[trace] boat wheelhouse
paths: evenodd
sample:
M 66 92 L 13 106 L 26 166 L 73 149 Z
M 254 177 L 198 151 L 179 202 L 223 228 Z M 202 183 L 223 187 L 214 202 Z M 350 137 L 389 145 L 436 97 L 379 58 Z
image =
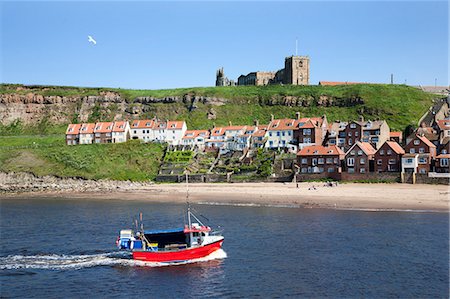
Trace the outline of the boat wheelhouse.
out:
M 132 251 L 133 259 L 151 262 L 172 262 L 187 261 L 205 257 L 217 250 L 221 248 L 224 238 L 219 231 L 213 231 L 210 227 L 203 224 L 191 211 L 190 206 L 188 206 L 187 217 L 189 223 L 182 228 L 163 230 L 144 230 L 141 216 L 141 224 L 140 229 L 135 232 L 129 229 L 121 230 L 117 243 L 119 249 Z M 191 222 L 191 217 L 194 218 L 195 222 Z

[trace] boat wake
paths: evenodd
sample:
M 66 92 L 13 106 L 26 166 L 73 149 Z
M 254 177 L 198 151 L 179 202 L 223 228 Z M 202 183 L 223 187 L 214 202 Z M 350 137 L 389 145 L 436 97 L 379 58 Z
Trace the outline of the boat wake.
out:
M 4 257 L 0 257 L 0 270 L 27 269 L 69 270 L 74 270 L 102 266 L 121 266 L 130 267 L 134 266 L 155 267 L 190 264 L 191 263 L 205 262 L 218 259 L 223 259 L 227 257 L 226 252 L 222 249 L 220 249 L 203 258 L 186 261 L 158 263 L 160 262 L 144 262 L 131 259 L 130 255 L 122 252 L 117 252 L 88 255 L 57 255 L 53 254 L 49 255 L 34 255 L 30 256 L 18 255 L 12 255 Z

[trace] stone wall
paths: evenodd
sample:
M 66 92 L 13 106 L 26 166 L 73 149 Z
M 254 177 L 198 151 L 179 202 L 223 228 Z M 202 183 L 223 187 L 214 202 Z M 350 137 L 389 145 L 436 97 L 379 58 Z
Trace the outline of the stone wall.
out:
M 389 173 L 391 172 L 373 173 L 366 173 L 362 174 L 358 173 L 349 174 L 349 173 L 345 172 L 341 173 L 341 180 L 344 181 L 369 181 L 378 182 L 376 181 L 383 182 L 401 182 L 401 176 L 399 172 L 395 172 Z
M 446 185 L 450 185 L 450 181 L 449 178 L 445 177 L 429 177 L 428 174 L 416 174 L 416 184 L 433 184 Z

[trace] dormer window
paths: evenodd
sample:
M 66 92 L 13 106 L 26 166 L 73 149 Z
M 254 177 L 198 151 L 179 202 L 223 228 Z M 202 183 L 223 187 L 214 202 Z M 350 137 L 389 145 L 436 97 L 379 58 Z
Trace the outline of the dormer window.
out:
M 148 127 L 151 125 L 150 122 L 147 122 L 145 125 Z
M 418 140 L 414 140 L 414 145 L 419 145 L 420 143 L 420 141 Z
M 172 123 L 171 128 L 175 128 L 176 126 L 177 125 L 173 124 Z
M 316 150 L 312 153 L 317 154 L 318 154 L 318 150 Z
M 351 125 L 350 123 L 350 128 L 354 129 L 355 127 L 356 129 L 356 124 L 352 123 Z
M 138 123 L 134 123 L 133 126 L 133 127 L 137 127 L 138 125 Z
M 73 130 L 73 128 L 69 128 L 69 130 L 67 131 L 72 132 Z
M 101 126 L 98 126 L 94 129 L 96 130 L 100 130 Z
M 82 131 L 86 131 L 87 129 L 88 128 L 84 127 L 83 126 Z

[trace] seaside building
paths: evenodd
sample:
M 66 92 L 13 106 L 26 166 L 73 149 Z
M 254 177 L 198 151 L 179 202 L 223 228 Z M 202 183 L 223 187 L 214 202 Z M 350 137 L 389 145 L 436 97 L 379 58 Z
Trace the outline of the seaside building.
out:
M 395 141 L 386 141 L 377 151 L 374 156 L 375 164 L 375 172 L 401 172 L 401 164 L 402 158 L 405 153 L 404 149 Z
M 397 142 L 395 143 L 402 144 L 403 142 L 403 136 L 402 132 L 398 131 L 391 131 L 390 134 L 390 136 L 389 140 L 392 141 Z
M 377 149 L 387 140 L 389 140 L 390 136 L 390 130 L 388 125 L 386 121 L 363 121 L 361 117 L 361 121 L 353 121 L 349 123 L 341 135 L 345 140 L 344 149 L 347 150 L 357 141 L 367 142 L 371 143 L 373 147 Z
M 81 126 L 81 124 L 69 124 L 67 129 L 66 132 L 66 144 L 69 145 L 74 145 L 79 144 L 79 134 Z
M 125 142 L 130 139 L 130 126 L 128 121 L 117 121 L 119 122 L 114 122 L 114 124 L 112 132 L 112 142 L 115 143 L 121 143 Z
M 370 143 L 357 141 L 347 152 L 345 158 L 345 171 L 348 173 L 359 173 L 363 174 L 364 173 L 373 172 L 373 161 L 376 150 L 372 147 Z
M 298 149 L 294 138 L 294 130 L 298 130 L 298 121 L 294 119 L 272 119 L 269 125 L 266 134 L 267 141 L 265 144 L 265 148 L 273 149 L 288 148 L 295 150 Z
M 299 166 L 301 174 L 322 173 L 341 173 L 341 162 L 344 158 L 345 154 L 340 148 L 335 145 L 331 146 L 314 145 L 312 146 L 307 146 L 300 150 L 297 154 L 297 162 Z
M 113 122 L 97 122 L 95 125 L 94 131 L 95 137 L 95 143 L 112 143 L 112 138 Z
M 80 130 L 79 136 L 80 140 L 80 144 L 90 144 L 94 143 L 94 134 L 95 124 L 93 123 L 83 123 Z
M 328 125 L 327 119 L 325 115 L 321 117 L 307 118 L 300 118 L 300 114 L 297 112 L 297 123 L 296 121 L 297 128 L 294 132 L 294 139 L 300 150 L 301 149 L 306 146 L 315 145 L 322 145 L 323 142 L 327 133 Z
M 184 135 L 182 139 L 181 144 L 187 146 L 196 147 L 202 151 L 205 147 L 206 140 L 209 138 L 210 134 L 211 133 L 207 130 L 187 130 Z
M 138 139 L 143 141 L 144 142 L 148 142 L 153 141 L 155 140 L 154 131 L 155 121 L 156 120 L 153 119 L 149 120 L 133 120 L 131 126 L 130 131 L 132 140 L 133 139 Z
M 409 154 L 404 157 L 410 158 L 414 157 L 417 161 L 417 165 L 414 173 L 426 174 L 432 171 L 432 166 L 434 166 L 434 159 L 436 156 L 436 146 L 424 136 L 415 135 L 415 138 L 410 141 L 405 147 L 405 152 Z M 402 168 L 409 168 L 411 167 L 402 166 Z M 402 158 L 402 163 L 404 161 Z

